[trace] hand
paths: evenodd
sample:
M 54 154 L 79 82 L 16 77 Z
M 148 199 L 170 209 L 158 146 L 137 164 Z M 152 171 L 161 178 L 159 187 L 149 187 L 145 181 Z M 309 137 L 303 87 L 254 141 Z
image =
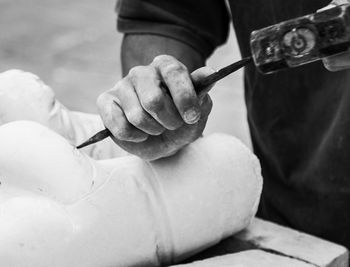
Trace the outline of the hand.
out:
M 140 66 L 132 68 L 127 76 L 117 83 L 115 87 L 99 96 L 97 103 L 99 111 L 105 126 L 113 133 L 113 139 L 121 148 L 146 160 L 153 160 L 169 156 L 177 152 L 181 148 L 197 139 L 203 133 L 212 105 L 209 95 L 205 93 L 197 97 L 192 82 L 204 77 L 214 72 L 211 68 L 205 67 L 197 70 L 190 75 L 184 65 L 171 56 L 164 55 L 156 57 L 149 66 Z M 161 86 L 162 82 L 168 89 Z
M 348 69 L 350 68 L 350 52 L 345 52 L 340 54 L 328 57 L 322 59 L 324 65 L 328 70 L 333 71 L 338 71 Z M 319 11 L 328 9 L 337 6 L 337 5 L 350 4 L 350 0 L 333 0 L 330 4 L 320 10 Z

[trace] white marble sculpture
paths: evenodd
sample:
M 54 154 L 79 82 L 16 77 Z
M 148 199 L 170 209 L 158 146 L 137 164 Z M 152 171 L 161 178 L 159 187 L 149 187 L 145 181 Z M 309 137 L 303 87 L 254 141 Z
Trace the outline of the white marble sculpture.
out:
M 175 263 L 218 242 L 247 226 L 256 212 L 262 185 L 259 163 L 255 156 L 239 141 L 233 137 L 219 134 L 201 138 L 171 157 L 151 162 L 144 161 L 134 156 L 119 157 L 106 160 L 96 160 L 71 146 L 76 130 L 70 111 L 63 109 L 67 117 L 58 119 L 57 103 L 50 89 L 41 83 L 34 75 L 17 72 L 5 73 L 21 77 L 27 82 L 31 81 L 45 88 L 50 103 L 40 97 L 40 90 L 25 96 L 18 90 L 18 99 L 11 94 L 21 86 L 17 83 L 13 90 L 3 90 L 16 82 L 6 77 L 8 83 L 4 85 L 4 74 L 0 74 L 0 117 L 3 124 L 0 129 L 0 266 L 43 267 L 49 266 L 56 267 L 158 266 Z M 22 119 L 18 109 L 4 108 L 8 103 L 4 99 L 10 100 L 14 104 L 32 99 L 41 104 L 26 108 L 22 118 L 32 121 L 9 121 Z M 97 128 L 82 131 L 89 135 Z M 33 121 L 43 123 L 54 131 Z M 81 115 L 80 128 L 84 125 Z

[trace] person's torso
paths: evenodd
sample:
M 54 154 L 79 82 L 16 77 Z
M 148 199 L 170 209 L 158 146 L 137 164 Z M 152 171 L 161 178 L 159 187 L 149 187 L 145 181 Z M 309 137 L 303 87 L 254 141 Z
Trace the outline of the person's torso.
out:
M 343 244 L 350 247 L 350 213 L 347 209 L 350 204 L 350 72 L 346 71 L 331 73 L 324 68 L 321 62 L 311 64 L 270 75 L 263 75 L 257 72 L 254 66 L 249 66 L 246 70 L 245 80 L 248 117 L 254 148 L 262 164 L 265 185 L 260 214 L 267 218 L 326 238 Z M 230 5 L 237 38 L 243 56 L 250 55 L 249 36 L 251 31 L 296 17 L 312 13 L 328 4 L 330 0 L 231 0 Z

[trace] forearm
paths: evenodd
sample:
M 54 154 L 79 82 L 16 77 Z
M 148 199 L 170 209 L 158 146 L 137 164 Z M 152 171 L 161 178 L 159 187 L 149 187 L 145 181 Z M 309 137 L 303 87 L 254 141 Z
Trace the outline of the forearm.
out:
M 132 67 L 140 65 L 147 65 L 151 63 L 154 57 L 164 54 L 173 56 L 184 64 L 190 72 L 200 67 L 204 66 L 205 58 L 200 53 L 190 46 L 174 39 L 169 38 L 157 35 L 145 34 L 129 34 L 124 36 L 122 44 L 121 60 L 122 64 L 123 76 L 125 76 Z

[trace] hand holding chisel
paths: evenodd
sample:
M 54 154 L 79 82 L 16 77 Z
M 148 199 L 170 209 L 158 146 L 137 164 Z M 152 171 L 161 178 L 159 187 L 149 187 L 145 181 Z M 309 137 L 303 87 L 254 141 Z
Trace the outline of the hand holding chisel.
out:
M 192 81 L 194 86 L 195 91 L 197 95 L 204 95 L 208 92 L 204 91 L 209 89 L 212 84 L 225 77 L 231 73 L 239 69 L 247 64 L 251 62 L 251 58 L 246 58 L 242 60 L 232 64 L 218 71 L 213 73 L 207 77 Z M 95 143 L 104 139 L 108 137 L 113 137 L 112 133 L 107 129 L 101 131 L 82 144 L 76 148 L 81 148 L 88 145 Z M 121 141 L 120 142 L 116 141 L 121 147 L 125 148 L 125 142 Z M 168 95 L 170 94 L 165 87 L 166 85 L 162 84 L 163 90 L 166 90 Z M 153 139 L 158 136 L 150 136 L 147 138 Z M 134 142 L 136 147 L 141 146 L 136 144 L 139 142 Z M 130 150 L 129 148 L 125 150 Z M 115 103 L 116 105 L 119 103 Z

